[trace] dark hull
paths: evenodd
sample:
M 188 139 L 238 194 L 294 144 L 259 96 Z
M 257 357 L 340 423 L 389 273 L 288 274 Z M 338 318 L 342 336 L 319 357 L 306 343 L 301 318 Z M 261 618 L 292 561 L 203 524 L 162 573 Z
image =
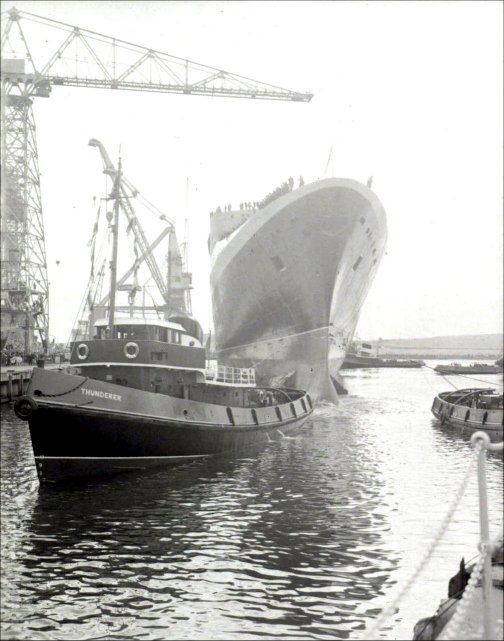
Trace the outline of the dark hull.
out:
M 448 366 L 444 367 L 437 366 L 435 369 L 436 372 L 440 374 L 475 374 L 479 375 L 488 374 L 496 374 L 503 373 L 503 368 L 489 366 L 489 367 L 480 368 L 474 367 L 452 367 Z
M 341 369 L 379 368 L 418 368 L 423 367 L 421 363 L 414 361 L 389 360 L 370 357 L 347 356 L 344 361 Z
M 263 445 L 298 429 L 312 411 L 306 396 L 280 406 L 253 408 L 238 407 L 231 408 L 166 396 L 65 374 L 35 370 L 29 389 L 33 409 L 27 416 L 38 475 L 41 481 L 56 481 L 75 477 L 107 474 L 121 471 L 176 464 L 214 455 L 236 455 L 254 446 Z M 90 401 L 89 391 L 96 392 Z M 34 395 L 35 390 L 44 394 Z
M 386 235 L 385 212 L 373 192 L 355 181 L 343 179 L 326 179 L 293 191 L 255 212 L 230 237 L 215 245 L 212 255 L 211 281 L 216 351 L 221 362 L 254 367 L 261 383 L 284 384 L 307 390 L 314 399 L 337 400 L 332 378 L 336 377 L 355 329 L 361 307 L 385 249 Z

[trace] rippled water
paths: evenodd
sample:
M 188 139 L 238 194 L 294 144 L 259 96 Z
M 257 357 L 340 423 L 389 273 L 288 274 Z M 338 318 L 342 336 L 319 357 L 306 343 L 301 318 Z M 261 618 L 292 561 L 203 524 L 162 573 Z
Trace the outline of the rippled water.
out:
M 162 639 L 357 638 L 387 602 L 395 584 L 405 579 L 426 550 L 457 489 L 471 457 L 469 436 L 438 425 L 429 412 L 434 394 L 450 388 L 442 378 L 425 368 L 418 370 L 369 370 L 344 373 L 349 392 L 338 407 L 321 405 L 299 436 L 278 441 L 251 457 L 202 461 L 185 466 L 70 486 L 38 486 L 27 426 L 16 418 L 11 409 L 3 405 L 2 438 L 2 639 Z M 460 558 L 471 559 L 476 553 L 479 524 L 476 481 L 474 477 L 448 531 L 428 567 L 383 633 L 383 638 L 411 638 L 413 625 L 419 618 L 431 615 L 446 592 L 448 578 L 456 572 Z M 489 454 L 488 475 L 493 534 L 502 528 L 502 456 Z M 459 387 L 470 386 L 471 381 L 461 381 Z

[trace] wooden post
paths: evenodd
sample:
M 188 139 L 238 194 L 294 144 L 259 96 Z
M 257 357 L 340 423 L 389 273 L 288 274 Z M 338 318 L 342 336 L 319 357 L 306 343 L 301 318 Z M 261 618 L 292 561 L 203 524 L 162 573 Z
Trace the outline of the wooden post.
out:
M 12 379 L 12 373 L 9 373 L 8 376 L 8 399 L 10 403 L 13 399 Z

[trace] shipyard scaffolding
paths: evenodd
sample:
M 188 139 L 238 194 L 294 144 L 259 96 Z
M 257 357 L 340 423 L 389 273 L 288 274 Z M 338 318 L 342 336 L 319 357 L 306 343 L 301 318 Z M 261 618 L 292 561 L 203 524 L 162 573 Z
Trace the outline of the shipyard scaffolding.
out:
M 1 348 L 8 344 L 26 355 L 35 351 L 49 352 L 49 290 L 34 117 L 32 109 L 34 98 L 49 97 L 54 86 L 63 86 L 220 97 L 301 102 L 309 102 L 313 94 L 294 91 L 258 81 L 109 36 L 12 8 L 2 14 L 2 57 L 1 74 L 2 96 L 2 130 L 1 169 L 2 173 L 1 258 L 2 262 L 0 308 L 2 327 Z M 183 287 L 177 287 L 172 277 L 171 293 L 180 307 Z M 179 266 L 179 256 L 172 253 L 172 271 Z
M 1 348 L 8 346 L 10 351 L 29 354 L 36 352 L 47 352 L 49 345 L 49 293 L 42 207 L 35 124 L 32 105 L 34 95 L 44 95 L 44 90 L 33 83 L 33 76 L 24 73 L 24 61 L 2 59 L 2 144 L 1 187 L 2 191 L 1 226 Z

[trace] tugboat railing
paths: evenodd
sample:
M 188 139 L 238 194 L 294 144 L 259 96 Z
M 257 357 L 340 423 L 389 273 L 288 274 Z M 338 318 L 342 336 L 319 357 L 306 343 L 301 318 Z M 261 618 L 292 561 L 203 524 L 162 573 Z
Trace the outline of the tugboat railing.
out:
M 206 373 L 207 382 L 230 385 L 249 386 L 254 386 L 256 385 L 254 368 L 241 368 L 215 364 L 211 362 L 207 364 Z

